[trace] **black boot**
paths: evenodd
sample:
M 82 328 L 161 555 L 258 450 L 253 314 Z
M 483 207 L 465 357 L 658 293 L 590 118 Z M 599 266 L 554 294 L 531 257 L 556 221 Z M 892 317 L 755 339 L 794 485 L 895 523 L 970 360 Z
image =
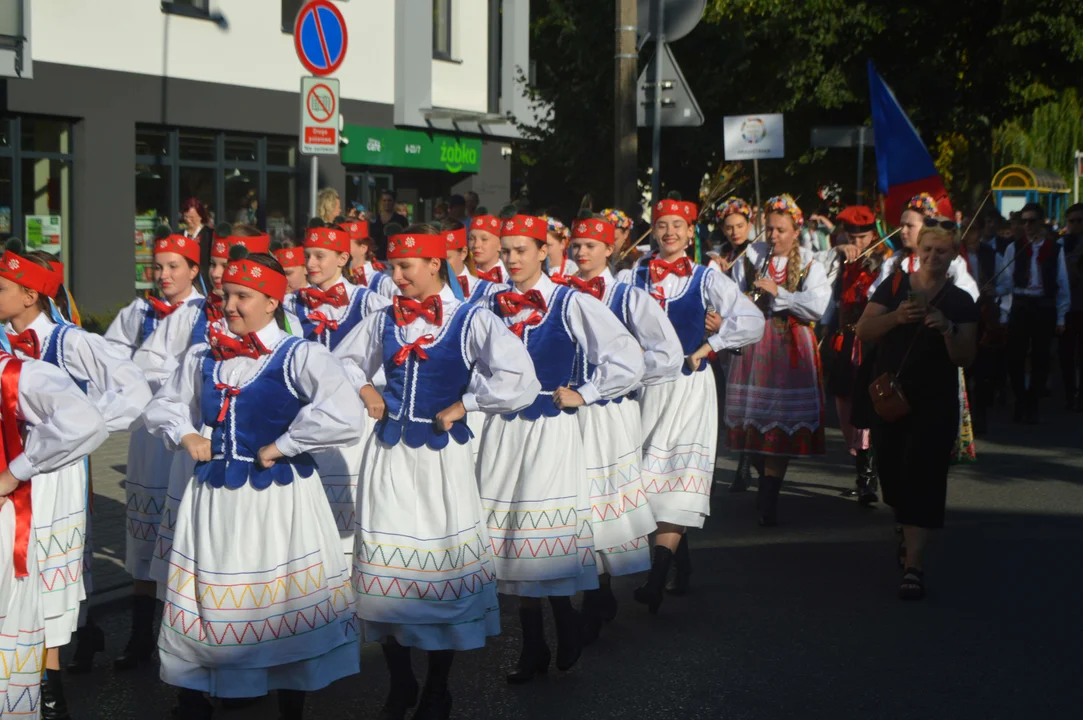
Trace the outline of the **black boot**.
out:
M 413 716 L 413 720 L 449 720 L 452 704 L 452 698 L 448 688 L 448 681 L 455 652 L 450 650 L 428 651 L 428 672 L 424 688 L 419 705 Z
M 662 603 L 666 578 L 674 556 L 672 551 L 662 545 L 655 545 L 654 550 L 652 566 L 646 582 L 634 591 L 634 598 L 637 602 L 648 605 L 649 614 L 657 614 L 659 608 Z
M 281 689 L 277 691 L 280 720 L 303 720 L 303 711 L 306 695 L 304 691 Z
M 92 616 L 88 613 L 85 625 L 76 631 L 75 646 L 72 658 L 65 669 L 70 674 L 87 674 L 92 669 L 94 655 L 99 652 L 103 652 L 105 648 L 105 640 L 103 630 L 93 622 Z
M 878 481 L 874 457 L 870 450 L 860 450 L 857 455 L 858 491 L 858 501 L 861 506 L 868 507 L 879 501 L 877 493 L 878 489 Z
M 730 486 L 729 491 L 734 493 L 747 491 L 751 482 L 751 460 L 748 454 L 741 452 L 737 467 L 735 471 L 734 478 Z
M 178 691 L 177 704 L 172 711 L 172 717 L 176 720 L 208 720 L 213 717 L 214 707 L 200 691 L 182 688 Z
M 553 612 L 556 626 L 558 642 L 556 657 L 556 668 L 561 671 L 566 671 L 575 665 L 582 653 L 582 619 L 579 613 L 572 605 L 569 597 L 550 597 L 549 601 Z
M 682 537 L 674 554 L 672 566 L 673 570 L 670 574 L 670 578 L 665 588 L 668 593 L 675 596 L 682 596 L 688 593 L 690 581 L 691 567 L 687 531 Z
M 779 495 L 782 484 L 782 479 L 770 476 L 763 476 L 760 481 L 757 497 L 757 502 L 759 513 L 759 524 L 763 527 L 772 527 L 777 525 L 777 508 Z
M 520 607 L 519 614 L 522 636 L 522 647 L 520 656 L 515 670 L 507 674 L 506 679 L 508 683 L 519 684 L 530 682 L 536 674 L 546 674 L 551 658 L 550 651 L 545 641 L 542 611 L 540 607 L 532 608 Z
M 615 618 L 618 607 L 617 601 L 612 592 L 608 575 L 603 575 L 600 579 L 600 587 L 595 590 L 584 591 L 583 601 L 580 612 L 583 620 L 583 646 L 589 645 L 598 639 L 602 626 Z
M 156 648 L 153 625 L 156 608 L 156 599 L 150 596 L 140 595 L 133 595 L 133 601 L 131 634 L 124 651 L 114 662 L 114 669 L 118 671 L 132 669 L 150 660 Z
M 390 678 L 390 687 L 388 696 L 384 706 L 378 716 L 378 720 L 403 720 L 408 710 L 418 703 L 418 684 L 412 669 L 410 648 L 405 647 L 391 639 L 381 645 Z
M 62 683 L 60 670 L 47 670 L 41 681 L 40 692 L 40 710 L 42 720 L 70 720 L 69 714 Z

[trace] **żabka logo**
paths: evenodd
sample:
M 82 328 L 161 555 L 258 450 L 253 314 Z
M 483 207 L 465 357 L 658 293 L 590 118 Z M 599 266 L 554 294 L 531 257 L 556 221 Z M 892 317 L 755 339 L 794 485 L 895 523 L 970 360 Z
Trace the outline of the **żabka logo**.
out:
M 447 170 L 452 173 L 459 173 L 463 168 L 464 164 L 472 165 L 476 165 L 477 161 L 477 151 L 460 143 L 448 144 L 442 141 L 441 148 L 440 162 L 444 164 Z

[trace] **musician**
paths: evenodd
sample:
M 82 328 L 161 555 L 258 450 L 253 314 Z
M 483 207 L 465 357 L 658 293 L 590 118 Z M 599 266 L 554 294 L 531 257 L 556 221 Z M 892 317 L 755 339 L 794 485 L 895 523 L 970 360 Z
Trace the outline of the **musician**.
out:
M 1083 207 L 1083 203 L 1070 206 L 1066 213 L 1066 231 L 1061 240 L 1067 265 L 1071 297 L 1071 304 L 1065 320 L 1065 330 L 1058 343 L 1058 353 L 1064 382 L 1066 407 L 1071 410 L 1083 411 L 1083 399 L 1080 395 L 1078 378 L 1083 362 L 1083 271 Z
M 1027 203 L 1019 215 L 1026 239 L 1016 241 L 1005 250 L 1004 265 L 1011 267 L 998 277 L 997 286 L 998 296 L 1011 296 L 1012 302 L 1008 325 L 1008 364 L 1016 403 L 1014 421 L 1037 425 L 1039 400 L 1046 385 L 1050 361 L 1050 344 L 1054 335 L 1064 334 L 1066 318 L 1071 302 L 1068 274 L 1064 251 L 1055 239 L 1047 236 L 1044 208 L 1036 203 Z M 1030 382 L 1028 387 L 1026 373 L 1026 361 L 1030 354 Z
M 748 246 L 752 227 L 752 209 L 745 200 L 731 195 L 722 205 L 717 212 L 717 222 L 721 227 L 724 238 L 721 255 L 712 258 L 710 264 L 733 278 L 732 266 L 737 262 L 743 261 L 747 264 L 745 276 L 750 281 L 754 277 L 757 260 L 754 248 Z M 747 292 L 750 288 L 744 286 L 741 290 Z

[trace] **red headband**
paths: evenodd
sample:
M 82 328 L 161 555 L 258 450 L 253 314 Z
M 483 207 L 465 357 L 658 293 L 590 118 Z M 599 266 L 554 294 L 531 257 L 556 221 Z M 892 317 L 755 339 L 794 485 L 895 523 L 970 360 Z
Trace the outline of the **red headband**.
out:
M 446 241 L 444 235 L 432 235 L 412 233 L 395 235 L 388 239 L 387 256 L 388 260 L 414 257 L 446 259 Z
M 276 250 L 272 253 L 284 268 L 291 267 L 305 267 L 305 259 L 303 250 L 298 248 L 285 248 Z
M 472 218 L 470 229 L 474 229 L 481 230 L 495 234 L 500 235 L 501 222 L 499 218 L 491 215 L 481 215 Z
M 173 253 L 181 255 L 195 264 L 199 264 L 200 260 L 200 245 L 199 241 L 193 238 L 188 238 L 182 235 L 170 235 L 156 241 L 154 252 L 155 255 L 162 253 Z
M 243 237 L 238 236 L 220 237 L 215 237 L 212 247 L 211 258 L 228 259 L 229 255 L 229 249 L 236 245 L 244 246 L 250 253 L 270 253 L 270 237 L 267 233 L 262 235 Z
M 307 231 L 304 243 L 304 248 L 320 248 L 338 252 L 350 253 L 350 232 L 332 228 L 312 228 Z
M 652 221 L 653 223 L 662 217 L 670 215 L 675 215 L 682 218 L 690 225 L 694 224 L 698 218 L 698 208 L 696 204 L 691 202 L 675 200 L 661 200 L 653 206 Z
M 64 281 L 64 265 L 62 262 L 54 260 L 50 260 L 49 263 L 53 271 L 57 277 L 57 282 L 58 286 L 63 285 Z
M 347 232 L 351 240 L 364 240 L 369 238 L 369 225 L 367 220 L 358 220 L 339 224 L 339 229 Z
M 243 259 L 231 261 L 227 266 L 223 279 L 223 283 L 235 284 L 244 286 L 255 290 L 281 302 L 284 300 L 287 288 L 287 281 L 285 275 L 250 260 Z
M 584 220 L 578 220 L 571 226 L 571 239 L 582 238 L 593 240 L 612 245 L 615 241 L 615 226 L 603 220 L 589 219 Z
M 28 289 L 34 290 L 51 298 L 57 295 L 61 282 L 53 268 L 45 268 L 30 260 L 10 251 L 5 251 L 0 260 L 0 276 Z
M 522 215 L 515 215 L 514 217 L 504 220 L 500 233 L 500 237 L 515 236 L 526 236 L 543 242 L 547 240 L 548 225 L 545 219 L 532 216 Z
M 446 250 L 461 249 L 466 247 L 467 237 L 467 232 L 465 228 L 443 232 L 446 242 Z

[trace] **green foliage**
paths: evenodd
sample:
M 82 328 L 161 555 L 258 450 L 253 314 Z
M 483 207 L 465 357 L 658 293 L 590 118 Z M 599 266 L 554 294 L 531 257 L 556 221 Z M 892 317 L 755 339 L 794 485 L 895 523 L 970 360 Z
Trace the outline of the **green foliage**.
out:
M 1032 167 L 1052 170 L 1069 182 L 1072 176 L 1075 150 L 1083 149 L 1083 104 L 1076 89 L 1068 88 L 1059 97 L 1053 96 L 1037 107 L 1027 116 L 1005 122 L 993 132 L 994 149 L 999 165 L 1016 163 Z
M 109 311 L 101 313 L 82 314 L 80 319 L 83 329 L 96 334 L 103 335 L 123 307 L 123 304 Z

